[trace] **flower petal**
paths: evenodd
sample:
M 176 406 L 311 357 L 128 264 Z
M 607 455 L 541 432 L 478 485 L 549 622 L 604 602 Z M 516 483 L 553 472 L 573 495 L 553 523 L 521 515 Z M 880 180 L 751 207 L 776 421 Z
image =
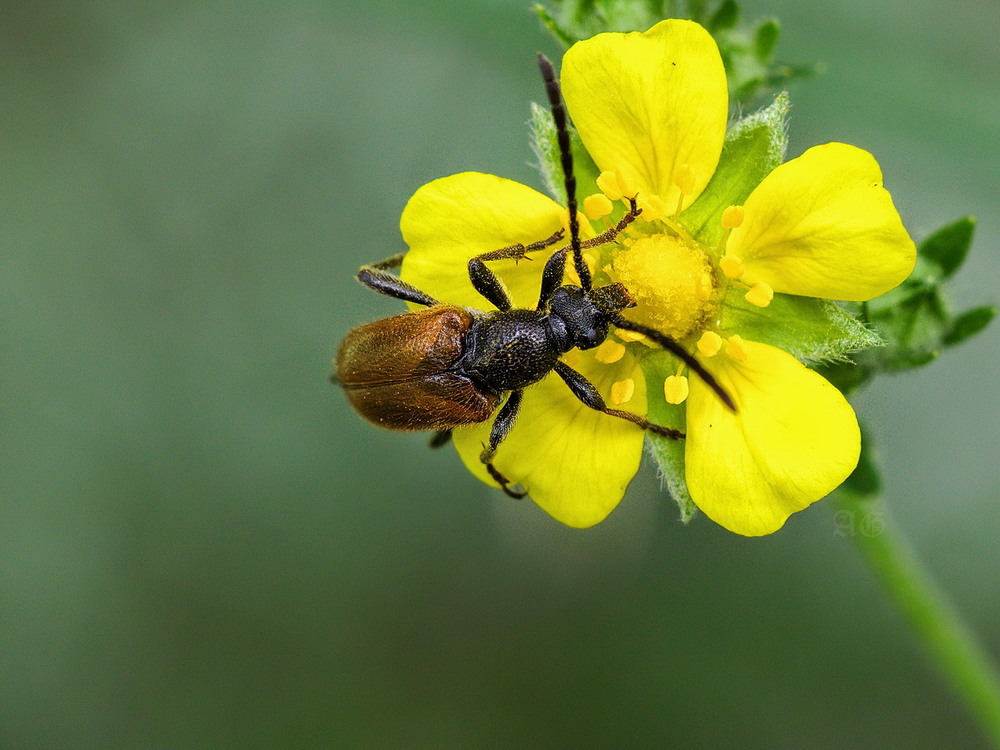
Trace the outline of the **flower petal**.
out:
M 572 527 L 585 528 L 599 523 L 616 507 L 639 466 L 645 433 L 633 423 L 597 412 L 585 406 L 575 397 L 557 374 L 553 373 L 526 390 L 520 414 L 513 429 L 496 454 L 494 464 L 506 477 L 524 487 L 536 503 L 557 520 Z M 573 366 L 596 385 L 609 404 L 612 384 L 631 378 L 635 386 L 631 399 L 617 407 L 643 414 L 646 408 L 645 386 L 641 372 L 629 354 L 612 365 L 598 363 L 591 354 L 582 353 Z M 483 481 L 494 486 L 479 458 L 483 447 L 488 441 L 491 423 L 454 430 L 454 442 L 466 466 Z
M 860 450 L 860 432 L 852 407 L 834 386 L 781 349 L 754 342 L 745 342 L 748 357 L 742 363 L 720 355 L 705 363 L 738 405 L 738 413 L 732 413 L 704 383 L 692 377 L 687 415 L 686 476 L 692 499 L 705 514 L 728 530 L 748 536 L 769 534 L 780 528 L 791 514 L 826 496 L 849 476 L 857 464 Z
M 674 183 L 680 166 L 687 165 L 694 177 L 694 187 L 685 197 L 684 208 L 700 194 L 714 173 L 722 149 L 728 113 L 728 94 L 725 72 L 715 40 L 698 24 L 682 20 L 666 20 L 643 33 L 604 33 L 573 45 L 564 56 L 561 76 L 563 93 L 574 124 L 590 154 L 602 170 L 618 171 L 642 196 L 659 195 L 672 210 L 680 193 Z
M 404 280 L 443 302 L 477 308 L 490 308 L 489 303 L 472 287 L 467 266 L 468 260 L 473 256 L 518 243 L 528 244 L 546 239 L 562 227 L 565 209 L 548 197 L 520 183 L 487 174 L 467 172 L 436 180 L 419 188 L 404 208 L 400 223 L 403 237 L 409 247 L 400 275 Z M 511 260 L 491 262 L 488 266 L 502 278 L 516 307 L 534 307 L 538 298 L 542 265 L 555 249 L 565 243 L 557 243 L 549 248 L 533 253 L 518 264 Z
M 731 233 L 726 251 L 743 259 L 746 271 L 744 282 L 765 281 L 777 292 L 839 300 L 866 301 L 891 289 L 907 278 L 914 266 L 917 252 L 883 184 L 880 168 L 869 152 L 845 144 L 833 143 L 808 149 L 803 155 L 774 169 L 746 199 L 744 223 Z

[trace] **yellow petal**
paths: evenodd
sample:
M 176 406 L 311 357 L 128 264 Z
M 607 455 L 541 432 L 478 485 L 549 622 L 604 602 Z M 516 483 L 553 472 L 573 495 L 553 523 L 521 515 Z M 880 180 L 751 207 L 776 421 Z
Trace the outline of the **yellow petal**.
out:
M 849 476 L 857 464 L 860 450 L 860 432 L 852 407 L 834 386 L 781 349 L 755 342 L 745 342 L 749 356 L 742 363 L 729 358 L 714 358 L 705 363 L 739 407 L 734 415 L 699 378 L 691 378 L 687 412 L 686 477 L 692 499 L 706 515 L 727 529 L 748 536 L 766 535 L 779 529 L 791 514 L 826 496 Z
M 510 481 L 522 484 L 536 503 L 557 520 L 569 526 L 583 528 L 599 523 L 617 506 L 639 465 L 645 433 L 633 423 L 591 410 L 575 398 L 558 375 L 553 373 L 525 391 L 521 412 L 513 430 L 497 452 L 494 464 Z M 610 405 L 613 384 L 632 378 L 635 387 L 628 402 L 619 407 L 644 415 L 646 407 L 645 384 L 640 371 L 629 354 L 612 365 L 601 364 L 588 352 L 584 352 L 574 367 L 593 382 Z M 454 442 L 466 466 L 484 482 L 496 486 L 487 474 L 479 458 L 484 443 L 488 442 L 490 423 L 454 430 Z
M 716 169 L 723 142 L 728 113 L 728 96 L 725 72 L 715 41 L 699 24 L 682 20 L 665 20 L 644 33 L 604 33 L 573 45 L 564 56 L 561 77 L 563 93 L 573 122 L 599 169 L 618 172 L 644 196 L 658 195 L 673 210 L 680 194 L 674 180 L 686 176 L 685 164 L 693 179 L 690 193 L 685 197 L 684 208 L 700 194 Z
M 777 292 L 839 300 L 865 301 L 896 287 L 912 272 L 917 252 L 882 182 L 882 174 L 874 158 L 867 152 L 846 144 L 832 143 L 808 149 L 803 155 L 778 167 L 760 183 L 745 202 L 745 221 L 731 233 L 726 250 L 744 260 L 746 282 L 765 281 Z
M 443 302 L 490 310 L 492 306 L 474 289 L 469 278 L 467 264 L 470 257 L 518 243 L 527 244 L 546 239 L 562 227 L 565 209 L 546 196 L 520 183 L 487 174 L 467 172 L 436 180 L 418 189 L 404 208 L 400 223 L 403 237 L 409 247 L 400 275 L 404 280 Z M 512 260 L 490 262 L 488 266 L 502 278 L 516 307 L 534 307 L 538 299 L 542 266 L 553 251 L 565 243 L 561 242 L 527 256 L 517 264 Z

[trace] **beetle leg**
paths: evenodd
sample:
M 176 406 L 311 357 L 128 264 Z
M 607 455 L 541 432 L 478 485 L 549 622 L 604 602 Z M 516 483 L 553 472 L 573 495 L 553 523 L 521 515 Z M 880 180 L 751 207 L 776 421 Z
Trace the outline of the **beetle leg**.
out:
M 441 304 L 433 298 L 387 271 L 401 265 L 405 253 L 400 253 L 382 261 L 363 266 L 355 277 L 364 285 L 382 294 L 398 299 L 426 306 Z
M 452 431 L 449 429 L 436 431 L 429 441 L 428 446 L 433 449 L 439 448 L 447 444 L 452 439 Z
M 523 491 L 515 491 L 510 488 L 510 481 L 493 466 L 492 460 L 499 446 L 509 433 L 515 423 L 519 410 L 523 394 L 523 389 L 518 389 L 511 392 L 506 402 L 498 413 L 490 431 L 489 445 L 484 447 L 480 457 L 490 475 L 501 487 L 508 496 L 518 499 L 525 497 L 527 493 Z
M 564 232 L 561 228 L 546 239 L 527 245 L 519 243 L 486 253 L 475 256 L 468 261 L 468 269 L 471 282 L 477 291 L 498 309 L 503 311 L 510 310 L 513 306 L 508 293 L 501 280 L 486 266 L 485 262 L 507 259 L 520 260 L 528 253 L 543 249 L 557 242 L 562 238 Z
M 642 210 L 637 207 L 636 197 L 629 198 L 630 207 L 628 212 L 619 221 L 617 225 L 590 239 L 581 241 L 581 248 L 586 249 L 600 246 L 614 241 L 618 235 L 642 213 Z
M 688 352 L 672 338 L 656 330 L 635 322 L 627 320 L 619 316 L 615 316 L 609 321 L 616 327 L 643 334 L 680 359 L 698 375 L 704 383 L 714 391 L 728 408 L 735 412 L 737 411 L 736 406 L 729 395 L 712 375 Z
M 575 396 L 585 405 L 597 411 L 632 422 L 641 428 L 670 439 L 681 439 L 685 437 L 684 433 L 675 429 L 655 424 L 636 414 L 626 411 L 609 408 L 595 386 L 580 373 L 561 362 L 557 362 L 554 369 L 567 385 Z

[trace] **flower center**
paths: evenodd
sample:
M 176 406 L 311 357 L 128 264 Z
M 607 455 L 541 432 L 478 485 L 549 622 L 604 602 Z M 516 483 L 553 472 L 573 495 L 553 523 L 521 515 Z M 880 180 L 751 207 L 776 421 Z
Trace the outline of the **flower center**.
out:
M 696 243 L 690 244 L 679 238 L 664 233 L 639 238 L 615 250 L 612 257 L 612 270 L 618 281 L 624 284 L 638 305 L 629 317 L 679 340 L 688 337 L 702 325 L 713 309 L 715 282 L 711 264 L 705 252 Z

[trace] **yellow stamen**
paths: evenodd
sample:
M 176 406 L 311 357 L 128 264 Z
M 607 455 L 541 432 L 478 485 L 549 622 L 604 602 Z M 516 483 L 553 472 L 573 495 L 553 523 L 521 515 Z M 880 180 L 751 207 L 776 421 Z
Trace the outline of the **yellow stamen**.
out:
M 745 299 L 752 304 L 759 307 L 767 307 L 772 301 L 774 294 L 773 290 L 766 282 L 758 281 L 753 283 L 750 290 L 745 294 Z
M 680 190 L 682 194 L 687 195 L 693 192 L 695 180 L 695 174 L 688 164 L 685 163 L 679 166 L 675 172 L 674 177 L 674 183 Z
M 597 186 L 610 201 L 616 201 L 622 199 L 622 193 L 620 188 L 617 173 L 610 171 L 605 171 L 600 174 L 596 180 Z
M 636 197 L 638 192 L 631 180 L 620 172 L 616 172 L 617 182 L 622 196 L 627 199 Z
M 723 339 L 719 334 L 713 331 L 705 331 L 699 340 L 696 345 L 698 349 L 704 356 L 711 357 L 715 356 L 722 349 Z
M 582 356 L 580 351 L 574 349 L 564 354 L 561 359 L 565 364 L 571 367 L 575 367 L 580 361 Z
M 674 183 L 679 189 L 679 193 L 676 207 L 673 216 L 679 216 L 683 208 L 683 203 L 686 196 L 691 193 L 694 188 L 694 171 L 686 164 L 682 164 L 675 173 L 674 178 Z
M 712 276 L 708 272 L 704 272 L 698 281 L 697 286 L 696 293 L 705 303 L 709 300 L 714 292 L 715 288 L 714 282 Z
M 616 334 L 621 341 L 628 343 L 636 342 L 644 340 L 646 336 L 640 333 L 623 329 L 617 329 Z
M 726 354 L 736 361 L 742 362 L 746 360 L 748 355 L 748 351 L 746 346 L 746 342 L 738 335 L 734 335 L 727 340 L 726 345 Z
M 745 269 L 742 259 L 737 256 L 731 254 L 727 254 L 720 259 L 719 265 L 725 275 L 729 278 L 734 279 L 738 279 L 744 275 Z
M 612 386 L 611 391 L 611 400 L 616 405 L 627 403 L 633 396 L 635 388 L 635 380 L 628 378 L 624 380 L 615 382 Z
M 605 195 L 601 193 L 597 193 L 583 198 L 582 205 L 583 211 L 589 220 L 598 220 L 610 214 L 613 209 L 613 205 L 610 199 Z
M 654 221 L 664 219 L 667 215 L 667 209 L 665 204 L 659 195 L 645 195 L 637 197 L 637 205 L 641 210 L 640 218 L 646 221 Z
M 688 379 L 684 376 L 673 375 L 666 378 L 664 382 L 664 395 L 667 402 L 671 404 L 679 404 L 687 399 L 689 392 L 689 386 Z
M 606 339 L 595 351 L 594 357 L 600 362 L 607 364 L 611 364 L 620 360 L 624 355 L 626 350 L 623 345 L 610 339 Z
M 721 224 L 724 229 L 732 229 L 737 228 L 742 225 L 745 217 L 745 210 L 743 206 L 739 205 L 731 205 L 724 210 L 721 219 Z

